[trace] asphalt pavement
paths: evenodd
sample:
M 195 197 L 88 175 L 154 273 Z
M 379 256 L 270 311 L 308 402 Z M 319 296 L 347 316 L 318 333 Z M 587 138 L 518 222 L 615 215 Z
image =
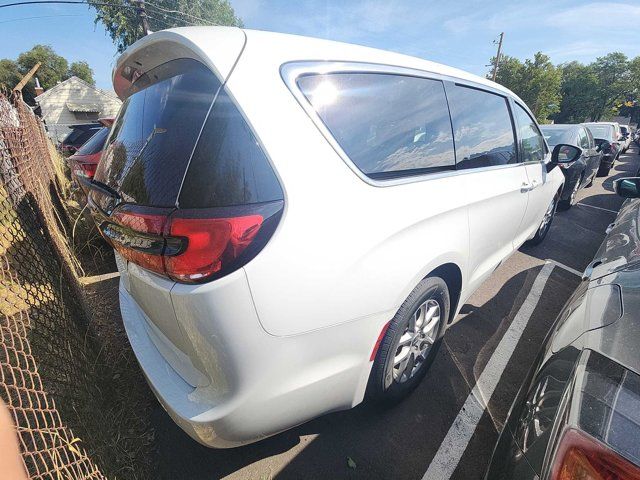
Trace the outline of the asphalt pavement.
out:
M 210 450 L 194 442 L 176 426 L 159 406 L 153 412 L 159 456 L 157 460 L 164 478 L 197 479 L 336 479 L 349 478 L 473 480 L 482 478 L 513 399 L 554 319 L 579 282 L 579 275 L 591 260 L 604 237 L 607 225 L 613 221 L 623 200 L 613 193 L 613 179 L 637 174 L 640 164 L 638 148 L 634 146 L 618 162 L 607 178 L 596 178 L 592 187 L 580 191 L 577 205 L 556 215 L 547 239 L 539 246 L 522 248 L 504 262 L 469 300 L 448 332 L 437 357 L 425 379 L 410 397 L 393 408 L 383 409 L 365 404 L 348 411 L 329 414 L 289 431 L 252 445 L 230 450 Z

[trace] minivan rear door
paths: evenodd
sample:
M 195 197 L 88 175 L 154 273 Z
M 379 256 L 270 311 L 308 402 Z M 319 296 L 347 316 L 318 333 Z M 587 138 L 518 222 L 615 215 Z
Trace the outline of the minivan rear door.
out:
M 154 228 L 157 219 L 168 216 L 175 209 L 182 183 L 192 154 L 207 116 L 222 83 L 208 67 L 194 59 L 180 58 L 160 65 L 136 80 L 131 87 L 116 119 L 94 178 L 100 188 L 91 190 L 90 199 L 97 218 L 112 221 L 117 216 L 127 219 L 124 226 L 137 230 Z M 186 352 L 185 340 L 175 316 L 170 294 L 174 282 L 132 262 L 119 261 L 120 270 L 125 278 L 122 283 L 136 303 L 138 312 L 145 319 L 150 337 L 174 369 L 190 384 L 201 385 L 207 381 L 195 372 L 185 356 L 175 350 Z M 139 257 L 144 265 L 145 258 L 142 252 Z M 126 237 L 126 230 L 117 233 Z M 161 230 L 150 233 L 162 234 Z

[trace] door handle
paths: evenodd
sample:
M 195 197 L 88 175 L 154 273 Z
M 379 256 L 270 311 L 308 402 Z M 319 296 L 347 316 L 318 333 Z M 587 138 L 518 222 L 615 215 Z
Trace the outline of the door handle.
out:
M 521 187 L 521 192 L 524 193 L 531 191 L 534 187 L 530 184 L 526 182 L 522 182 Z
M 531 183 L 526 182 L 522 182 L 521 187 L 521 192 L 523 193 L 531 191 L 540 186 L 540 184 L 537 180 L 533 179 Z

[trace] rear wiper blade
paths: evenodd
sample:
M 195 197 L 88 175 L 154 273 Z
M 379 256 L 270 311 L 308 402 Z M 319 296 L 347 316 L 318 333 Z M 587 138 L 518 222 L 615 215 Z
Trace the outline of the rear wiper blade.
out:
M 98 191 L 113 198 L 117 200 L 121 200 L 122 198 L 120 194 L 115 190 L 111 187 L 99 181 L 93 179 L 89 179 L 84 177 L 78 177 L 84 185 L 90 189 Z

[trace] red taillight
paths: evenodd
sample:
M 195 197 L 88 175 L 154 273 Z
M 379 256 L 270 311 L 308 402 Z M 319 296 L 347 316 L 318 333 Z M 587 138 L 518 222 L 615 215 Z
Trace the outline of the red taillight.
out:
M 195 283 L 230 271 L 239 267 L 238 261 L 249 247 L 264 245 L 273 231 L 282 208 L 282 202 L 273 202 L 269 204 L 237 207 L 237 216 L 215 216 L 218 212 L 214 210 L 188 210 L 127 206 L 115 210 L 109 220 L 101 225 L 102 234 L 125 259 L 154 272 L 165 275 L 179 282 Z M 224 213 L 232 213 L 228 207 Z
M 171 218 L 168 228 L 169 237 L 180 238 L 186 240 L 186 249 L 178 255 L 165 257 L 167 275 L 176 280 L 187 282 L 191 282 L 211 276 L 236 260 L 255 238 L 263 222 L 263 217 L 259 215 L 250 215 L 232 218 L 183 218 L 176 216 Z
M 564 433 L 559 445 L 552 468 L 551 480 L 640 480 L 640 468 L 616 453 L 600 442 L 583 432 L 573 429 L 568 429 Z
M 87 163 L 76 161 L 74 164 L 74 173 L 78 176 L 80 176 L 92 179 L 96 173 L 97 167 L 96 163 Z

